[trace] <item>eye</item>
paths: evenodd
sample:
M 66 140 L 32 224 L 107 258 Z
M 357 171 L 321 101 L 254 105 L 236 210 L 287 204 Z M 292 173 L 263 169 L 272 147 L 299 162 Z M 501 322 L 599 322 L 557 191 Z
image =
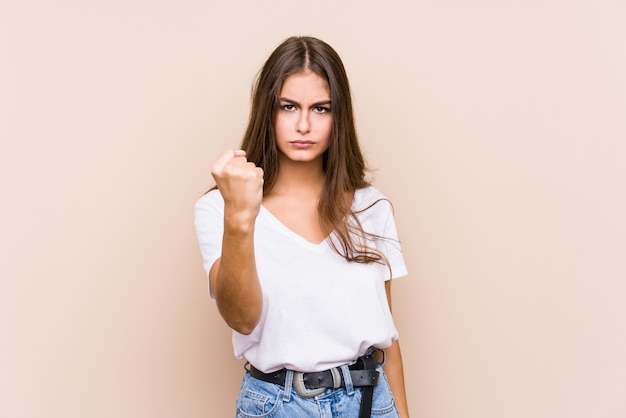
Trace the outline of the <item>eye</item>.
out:
M 296 109 L 295 105 L 291 104 L 284 104 L 280 106 L 280 109 L 283 110 L 290 112 L 296 110 Z
M 328 107 L 321 106 L 317 106 L 313 108 L 313 111 L 316 113 L 322 113 L 320 114 L 327 113 L 328 113 L 332 110 Z

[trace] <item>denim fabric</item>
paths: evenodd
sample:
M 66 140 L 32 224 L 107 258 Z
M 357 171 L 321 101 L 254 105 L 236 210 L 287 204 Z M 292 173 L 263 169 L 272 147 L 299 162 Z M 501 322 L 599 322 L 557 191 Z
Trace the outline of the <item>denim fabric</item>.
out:
M 254 378 L 247 372 L 245 373 L 237 403 L 237 418 L 256 418 L 260 417 L 271 418 L 358 418 L 362 392 L 362 388 L 353 387 L 349 377 L 346 379 L 347 366 L 341 368 L 346 382 L 346 388 L 334 389 L 328 389 L 319 395 L 312 398 L 303 398 L 297 395 L 292 386 L 293 373 L 288 373 L 285 386 L 265 382 Z M 374 390 L 374 395 L 372 409 L 372 418 L 395 418 L 399 417 L 387 379 L 380 366 L 376 369 L 381 373 L 378 383 Z

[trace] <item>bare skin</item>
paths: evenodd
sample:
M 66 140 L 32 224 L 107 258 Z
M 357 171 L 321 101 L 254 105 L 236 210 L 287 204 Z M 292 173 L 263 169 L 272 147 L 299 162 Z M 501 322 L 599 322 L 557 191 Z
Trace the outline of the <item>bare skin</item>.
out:
M 267 209 L 286 226 L 294 232 L 309 241 L 316 244 L 321 243 L 326 238 L 320 227 L 317 208 L 324 178 L 320 166 L 319 171 L 312 173 L 310 167 L 305 166 L 309 164 L 295 163 L 281 163 L 281 169 L 275 186 L 269 194 L 263 199 L 263 206 Z

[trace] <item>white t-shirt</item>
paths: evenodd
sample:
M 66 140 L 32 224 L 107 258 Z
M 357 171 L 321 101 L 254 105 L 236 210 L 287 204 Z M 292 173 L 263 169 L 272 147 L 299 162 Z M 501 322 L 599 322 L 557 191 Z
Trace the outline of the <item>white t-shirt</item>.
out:
M 375 263 L 365 264 L 347 261 L 334 250 L 326 240 L 318 245 L 308 241 L 286 227 L 262 205 L 256 221 L 254 240 L 257 271 L 263 294 L 263 311 L 259 323 L 249 336 L 233 331 L 233 344 L 235 355 L 239 358 L 244 357 L 259 370 L 269 372 L 284 368 L 305 372 L 320 371 L 353 361 L 360 356 L 371 346 L 386 348 L 398 337 L 387 302 L 384 281 L 407 274 L 389 201 L 375 187 L 369 186 L 356 191 L 352 207 L 355 212 L 377 203 L 357 215 L 365 232 L 386 238 L 368 242 L 389 259 L 392 275 L 386 265 Z M 205 268 L 207 275 L 213 264 L 221 256 L 224 202 L 219 190 L 213 190 L 200 198 L 195 205 L 195 225 Z

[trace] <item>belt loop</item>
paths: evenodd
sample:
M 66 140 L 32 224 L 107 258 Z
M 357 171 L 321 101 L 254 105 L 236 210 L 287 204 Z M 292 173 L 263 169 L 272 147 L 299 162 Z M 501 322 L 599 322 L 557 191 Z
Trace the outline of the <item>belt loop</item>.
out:
M 385 364 L 386 360 L 386 352 L 384 350 L 380 349 L 377 350 L 382 353 L 382 361 L 377 364 L 382 367 Z
M 291 393 L 293 385 L 293 381 L 294 371 L 292 370 L 287 370 L 284 385 L 283 401 L 285 402 L 289 402 L 291 397 Z
M 347 395 L 352 396 L 354 393 L 354 388 L 349 368 L 347 364 L 345 364 L 340 366 L 344 379 L 345 386 Z

